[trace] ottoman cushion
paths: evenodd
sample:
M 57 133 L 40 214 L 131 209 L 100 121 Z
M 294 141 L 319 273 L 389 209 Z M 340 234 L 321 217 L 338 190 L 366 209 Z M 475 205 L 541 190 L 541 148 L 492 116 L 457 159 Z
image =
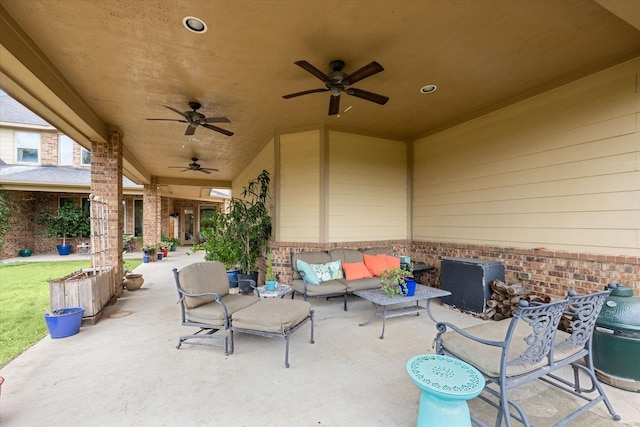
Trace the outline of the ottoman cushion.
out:
M 310 315 L 311 309 L 311 304 L 305 301 L 285 299 L 272 298 L 270 299 L 263 299 L 250 306 L 232 314 L 232 327 L 236 328 L 252 330 L 273 333 L 280 333 L 284 334 L 285 328 L 293 328 Z

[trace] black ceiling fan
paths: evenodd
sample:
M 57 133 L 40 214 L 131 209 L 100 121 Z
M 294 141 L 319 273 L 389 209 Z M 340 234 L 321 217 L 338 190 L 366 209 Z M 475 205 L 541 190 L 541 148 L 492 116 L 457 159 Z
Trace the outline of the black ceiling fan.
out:
M 296 61 L 295 64 L 307 71 L 325 83 L 326 88 L 313 89 L 282 96 L 286 99 L 313 93 L 330 91 L 331 93 L 329 108 L 329 115 L 335 115 L 339 113 L 340 96 L 341 92 L 373 102 L 383 105 L 390 99 L 388 97 L 367 91 L 350 87 L 352 84 L 385 70 L 380 64 L 374 61 L 350 74 L 346 74 L 343 70 L 345 63 L 341 60 L 335 60 L 330 62 L 331 71 L 327 75 L 306 61 Z
M 217 172 L 218 170 L 219 169 L 211 168 L 206 168 L 197 163 L 198 159 L 198 158 L 193 157 L 195 158 L 191 158 L 192 162 L 193 163 L 189 163 L 186 167 L 180 166 L 169 166 L 169 168 L 180 168 L 184 169 L 180 172 L 191 171 L 200 172 L 204 173 L 209 174 L 212 172 Z
M 174 108 L 167 106 L 164 107 L 179 114 L 184 119 L 146 119 L 146 120 L 169 121 L 175 121 L 188 124 L 185 135 L 194 135 L 196 127 L 200 126 L 219 132 L 228 136 L 234 135 L 234 133 L 216 126 L 211 125 L 210 123 L 230 123 L 229 119 L 225 117 L 207 117 L 196 111 L 201 108 L 201 104 L 197 102 L 189 102 L 189 106 L 193 111 L 182 112 Z

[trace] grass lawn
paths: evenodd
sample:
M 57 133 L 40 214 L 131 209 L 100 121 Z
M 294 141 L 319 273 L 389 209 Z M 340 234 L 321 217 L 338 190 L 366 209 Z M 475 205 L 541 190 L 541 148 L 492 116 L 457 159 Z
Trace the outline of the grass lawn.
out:
M 91 268 L 90 261 L 37 262 L 0 264 L 0 366 L 4 365 L 35 343 L 47 335 L 47 329 L 43 316 L 44 310 L 49 308 L 49 288 L 48 281 L 61 278 L 83 268 Z M 124 264 L 127 269 L 132 270 L 142 262 L 136 259 L 126 259 Z

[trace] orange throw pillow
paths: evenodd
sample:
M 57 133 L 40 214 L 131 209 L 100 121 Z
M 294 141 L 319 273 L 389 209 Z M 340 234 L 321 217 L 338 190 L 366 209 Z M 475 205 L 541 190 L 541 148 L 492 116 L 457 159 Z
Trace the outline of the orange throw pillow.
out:
M 354 280 L 373 277 L 372 273 L 368 269 L 363 262 L 357 262 L 353 263 L 342 263 L 342 267 L 344 271 L 347 280 Z
M 387 259 L 387 254 L 381 255 L 376 255 L 374 256 L 366 254 L 363 254 L 364 263 L 369 271 L 375 276 L 380 277 L 382 270 L 388 269 L 387 262 L 386 257 Z
M 391 269 L 396 268 L 400 268 L 401 265 L 400 258 L 392 256 L 386 255 L 386 260 L 387 268 Z

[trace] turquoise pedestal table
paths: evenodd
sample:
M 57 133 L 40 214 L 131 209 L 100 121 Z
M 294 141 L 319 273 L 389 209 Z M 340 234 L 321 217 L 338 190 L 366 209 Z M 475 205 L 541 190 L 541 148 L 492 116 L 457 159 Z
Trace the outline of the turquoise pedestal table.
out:
M 417 423 L 417 427 L 464 427 L 471 426 L 470 412 L 466 401 L 479 395 L 483 390 L 485 383 L 483 376 L 478 370 L 463 361 L 446 356 L 431 354 L 414 356 L 406 364 L 407 372 L 412 380 L 422 391 Z

